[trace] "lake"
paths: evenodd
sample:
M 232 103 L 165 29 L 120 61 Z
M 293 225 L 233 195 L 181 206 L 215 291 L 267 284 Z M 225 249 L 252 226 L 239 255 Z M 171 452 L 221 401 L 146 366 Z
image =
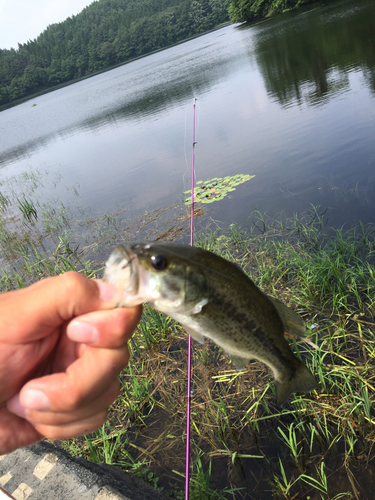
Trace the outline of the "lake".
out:
M 196 98 L 196 181 L 239 174 L 256 175 L 222 200 L 203 207 L 206 214 L 224 223 L 248 225 L 254 208 L 273 217 L 283 217 L 308 210 L 311 204 L 328 208 L 329 224 L 338 227 L 361 220 L 366 223 L 375 221 L 375 39 L 374 35 L 375 3 L 370 0 L 345 0 L 312 5 L 251 26 L 231 25 L 58 90 L 34 98 L 0 113 L 0 181 L 23 172 L 40 172 L 52 179 L 60 179 L 55 194 L 66 204 L 79 196 L 79 206 L 98 214 L 121 208 L 134 215 L 183 202 L 190 184 L 193 114 L 193 99 Z

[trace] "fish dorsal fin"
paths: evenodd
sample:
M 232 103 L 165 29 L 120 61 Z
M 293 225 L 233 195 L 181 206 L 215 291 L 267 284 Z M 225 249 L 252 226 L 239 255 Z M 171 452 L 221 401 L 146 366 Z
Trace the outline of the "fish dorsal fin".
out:
M 184 328 L 186 331 L 193 339 L 202 344 L 204 343 L 204 336 L 200 333 L 196 331 L 189 327 L 184 326 Z
M 273 304 L 276 309 L 283 324 L 284 328 L 284 332 L 297 337 L 302 337 L 305 335 L 306 327 L 304 322 L 300 316 L 293 310 L 282 303 L 276 300 L 271 297 L 267 296 L 267 297 Z
M 244 358 L 232 355 L 227 355 L 230 357 L 231 361 L 236 368 L 237 370 L 242 371 L 246 367 L 247 363 L 249 360 Z

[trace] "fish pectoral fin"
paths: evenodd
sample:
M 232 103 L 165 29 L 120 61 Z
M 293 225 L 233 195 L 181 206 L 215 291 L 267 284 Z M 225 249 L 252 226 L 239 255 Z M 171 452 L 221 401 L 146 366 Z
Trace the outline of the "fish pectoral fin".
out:
M 208 303 L 208 299 L 204 298 L 205 299 L 200 300 L 194 307 L 191 312 L 193 314 L 199 314 L 204 306 Z
M 184 326 L 184 328 L 186 331 L 193 339 L 202 344 L 204 343 L 204 336 L 200 333 L 188 327 Z
M 283 323 L 284 331 L 293 336 L 299 337 L 303 337 L 306 331 L 306 327 L 304 322 L 302 318 L 293 310 L 277 300 L 267 295 L 267 297 L 272 303 L 277 311 L 282 322 Z
M 248 359 L 237 356 L 236 356 L 229 354 L 228 355 L 231 360 L 231 361 L 236 368 L 236 369 L 240 371 L 244 370 L 247 364 L 248 360 Z

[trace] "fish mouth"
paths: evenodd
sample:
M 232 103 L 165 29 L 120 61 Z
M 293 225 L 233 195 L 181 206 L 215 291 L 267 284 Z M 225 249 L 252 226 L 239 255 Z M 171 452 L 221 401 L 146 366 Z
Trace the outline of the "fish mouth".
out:
M 139 282 L 139 266 L 138 257 L 142 252 L 134 253 L 130 248 L 119 246 L 114 249 L 106 263 L 103 277 L 103 281 L 114 284 L 123 292 L 123 296 L 118 305 L 118 307 L 124 306 L 128 307 L 140 303 L 139 301 L 133 301 L 138 294 Z

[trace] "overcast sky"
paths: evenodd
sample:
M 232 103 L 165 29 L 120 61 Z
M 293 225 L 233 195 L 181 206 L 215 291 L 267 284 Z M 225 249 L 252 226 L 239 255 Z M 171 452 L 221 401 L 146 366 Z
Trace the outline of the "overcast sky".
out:
M 94 0 L 0 0 L 0 49 L 18 48 L 18 43 L 24 43 L 37 37 L 48 25 L 63 21 L 69 16 L 77 14 L 82 11 L 84 7 L 92 3 Z

